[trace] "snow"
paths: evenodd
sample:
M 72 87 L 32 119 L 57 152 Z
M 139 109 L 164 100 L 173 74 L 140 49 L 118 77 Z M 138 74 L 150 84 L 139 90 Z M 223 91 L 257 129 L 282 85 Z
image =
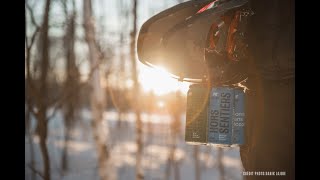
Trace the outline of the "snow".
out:
M 84 109 L 81 113 L 82 119 L 76 124 L 75 129 L 71 132 L 72 136 L 69 145 L 68 153 L 69 169 L 67 173 L 62 176 L 60 166 L 61 153 L 64 145 L 63 125 L 61 112 L 58 112 L 49 122 L 49 135 L 47 141 L 51 164 L 51 175 L 52 179 L 73 180 L 91 180 L 99 179 L 97 168 L 97 157 L 91 131 L 90 120 L 91 115 L 89 110 Z M 170 116 L 163 114 L 154 114 L 150 115 L 143 113 L 142 118 L 144 129 L 143 136 L 144 140 L 142 165 L 144 170 L 145 179 L 150 180 L 165 179 L 165 173 L 171 146 L 169 140 L 171 140 L 169 124 L 171 119 Z M 117 122 L 118 117 L 116 111 L 108 111 L 104 113 L 105 122 L 110 126 L 110 138 L 112 141 L 108 143 L 111 153 L 110 159 L 117 173 L 117 179 L 122 180 L 135 179 L 136 144 L 135 141 L 135 115 L 131 112 L 127 114 L 122 122 L 121 127 L 118 127 Z M 181 135 L 175 139 L 177 143 L 175 154 L 175 161 L 179 163 L 180 179 L 185 180 L 191 180 L 195 179 L 195 163 L 193 155 L 194 150 L 194 146 L 185 143 L 184 138 L 184 123 L 185 116 L 181 114 L 182 130 Z M 220 176 L 216 160 L 217 158 L 217 148 L 210 146 L 199 146 L 199 158 L 201 170 L 201 180 L 210 180 L 219 179 Z M 242 180 L 242 166 L 239 154 L 239 148 L 223 148 L 224 153 L 223 162 L 225 170 L 225 180 Z M 33 136 L 35 163 L 35 168 L 41 172 L 43 168 L 42 163 L 42 159 L 39 146 L 39 137 Z M 28 166 L 31 160 L 30 153 L 30 142 L 28 136 L 25 136 L 25 180 L 31 179 L 31 172 Z M 174 172 L 171 166 L 170 179 L 174 179 Z M 38 175 L 36 179 L 41 179 Z

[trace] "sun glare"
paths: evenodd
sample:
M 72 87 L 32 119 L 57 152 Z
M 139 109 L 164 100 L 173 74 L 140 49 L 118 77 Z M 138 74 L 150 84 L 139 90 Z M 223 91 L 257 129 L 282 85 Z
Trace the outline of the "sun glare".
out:
M 139 80 L 140 82 L 144 92 L 148 92 L 152 91 L 157 95 L 162 95 L 170 92 L 174 92 L 178 90 L 185 94 L 187 93 L 189 87 L 189 83 L 184 82 L 180 82 L 176 79 L 175 79 L 162 67 L 151 68 L 143 64 L 139 63 L 139 71 L 140 69 L 139 76 Z
M 162 101 L 160 101 L 157 103 L 158 107 L 163 108 L 165 105 L 166 104 Z

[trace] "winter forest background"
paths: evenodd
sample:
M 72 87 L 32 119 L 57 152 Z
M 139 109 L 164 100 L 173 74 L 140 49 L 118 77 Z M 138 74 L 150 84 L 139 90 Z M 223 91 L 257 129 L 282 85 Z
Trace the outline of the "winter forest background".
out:
M 180 82 L 172 78 L 162 69 L 150 69 L 139 62 L 136 57 L 135 46 L 135 38 L 142 24 L 149 18 L 161 11 L 183 1 L 179 0 L 65 0 L 25 0 L 26 33 L 25 46 L 25 179 L 29 180 L 44 179 L 66 179 L 87 180 L 91 179 L 112 180 L 116 179 L 123 180 L 133 179 L 160 180 L 196 180 L 215 179 L 224 180 L 233 179 L 238 180 L 242 179 L 242 165 L 240 160 L 238 148 L 224 149 L 208 146 L 194 146 L 185 143 L 184 138 L 185 108 L 186 104 L 186 94 L 189 84 Z

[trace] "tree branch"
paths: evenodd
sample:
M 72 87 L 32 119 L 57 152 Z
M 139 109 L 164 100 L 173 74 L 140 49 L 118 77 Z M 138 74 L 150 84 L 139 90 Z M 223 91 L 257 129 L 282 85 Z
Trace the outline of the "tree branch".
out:
M 38 28 L 40 28 L 40 26 L 36 23 L 33 11 L 29 4 L 26 2 L 26 7 L 28 10 L 29 11 L 32 24 Z
M 37 170 L 29 164 L 27 164 L 27 167 L 32 171 L 37 174 L 43 179 L 44 179 L 44 175 L 39 171 Z
M 65 17 L 68 17 L 68 11 L 67 0 L 61 0 L 61 3 L 63 7 L 63 12 L 64 10 Z
M 27 49 L 26 50 L 26 57 L 27 75 L 28 89 L 31 91 L 36 91 L 36 90 L 32 82 L 31 77 L 30 70 L 30 66 L 31 50 L 35 41 L 36 36 L 39 31 L 40 31 L 40 27 L 37 24 L 35 20 L 33 12 L 31 8 L 27 2 L 26 1 L 26 6 L 30 14 L 31 20 L 34 26 L 35 24 L 36 28 L 34 32 L 31 37 L 31 41 L 29 45 L 28 39 L 27 32 L 25 36 Z

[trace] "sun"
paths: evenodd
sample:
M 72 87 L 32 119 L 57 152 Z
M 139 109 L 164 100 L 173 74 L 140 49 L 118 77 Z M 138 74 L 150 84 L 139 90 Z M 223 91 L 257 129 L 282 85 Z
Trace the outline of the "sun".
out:
M 139 63 L 139 81 L 144 92 L 148 92 L 152 91 L 157 95 L 161 95 L 166 94 L 170 92 L 180 91 L 184 94 L 186 94 L 188 90 L 190 84 L 186 82 L 180 82 L 176 79 L 173 78 L 171 74 L 167 72 L 165 68 L 161 67 L 157 67 L 153 68 L 147 66 L 141 63 Z

